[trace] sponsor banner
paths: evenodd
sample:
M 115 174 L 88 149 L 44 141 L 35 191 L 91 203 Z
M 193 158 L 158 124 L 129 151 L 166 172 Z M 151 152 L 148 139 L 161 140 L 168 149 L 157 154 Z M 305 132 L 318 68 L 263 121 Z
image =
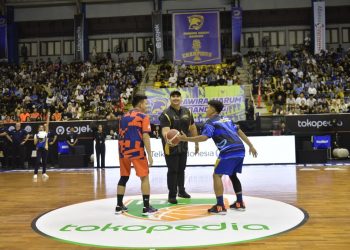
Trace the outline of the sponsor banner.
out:
M 153 33 L 155 46 L 155 58 L 156 62 L 157 62 L 161 61 L 164 56 L 163 34 L 162 19 L 162 15 L 161 11 L 154 11 L 152 14 L 153 29 Z
M 286 124 L 287 128 L 292 132 L 299 133 L 314 133 L 319 132 L 338 131 L 336 132 L 349 131 L 350 129 L 350 114 L 329 114 L 323 115 L 305 115 L 285 116 Z
M 84 15 L 82 14 L 76 14 L 78 15 L 74 15 L 74 35 L 75 55 L 75 60 L 78 61 L 84 61 Z
M 189 108 L 192 112 L 196 123 L 204 123 L 207 119 L 205 115 L 208 101 L 212 99 L 216 99 L 221 100 L 224 104 L 224 108 L 221 114 L 230 118 L 235 122 L 242 120 L 245 120 L 245 101 L 244 90 L 242 86 L 222 86 L 218 87 L 196 87 L 179 89 L 182 96 L 182 106 Z M 159 124 L 158 118 L 165 108 L 166 109 L 170 104 L 169 96 L 171 91 L 175 90 L 175 88 L 161 88 L 157 89 L 153 88 L 147 88 L 145 93 L 148 98 L 149 108 L 147 112 L 150 115 L 151 123 Z
M 173 52 L 174 50 L 173 59 L 175 63 L 183 62 L 186 64 L 217 64 L 221 62 L 221 44 L 219 11 L 209 11 L 205 12 L 189 11 L 191 12 L 173 13 Z
M 313 136 L 312 141 L 313 139 L 313 148 L 322 149 L 327 149 L 331 148 L 331 137 L 330 135 L 327 135 L 323 136 Z
M 322 50 L 326 51 L 326 40 L 325 19 L 325 1 L 317 1 L 313 0 L 313 23 L 314 43 L 314 52 L 315 54 L 319 54 Z
M 7 38 L 7 20 L 5 16 L 0 16 L 0 59 L 8 57 L 7 56 L 7 46 L 6 42 Z
M 175 206 L 168 203 L 166 194 L 152 194 L 150 204 L 159 210 L 150 216 L 142 216 L 143 202 L 140 196 L 126 196 L 124 202 L 129 210 L 115 216 L 116 198 L 94 200 L 62 207 L 43 214 L 32 222 L 32 227 L 34 231 L 53 240 L 58 240 L 62 242 L 86 246 L 129 249 L 189 248 L 194 247 L 202 249 L 207 247 L 241 243 L 265 239 L 269 236 L 278 235 L 303 225 L 308 219 L 307 213 L 296 207 L 286 203 L 269 199 L 245 196 L 245 202 L 250 207 L 243 213 L 228 209 L 226 216 L 213 216 L 206 211 L 217 201 L 212 194 L 203 194 L 197 193 L 192 195 L 191 199 L 179 199 L 179 204 Z M 228 206 L 235 201 L 235 195 L 225 195 L 224 204 Z
M 60 122 L 50 122 L 49 126 L 50 130 L 57 135 L 62 137 L 66 136 L 71 127 L 73 126 L 78 136 L 85 137 L 92 137 L 93 133 L 92 129 L 96 128 L 97 124 L 101 124 L 105 127 L 105 132 L 110 131 L 106 129 L 112 129 L 115 131 L 118 125 L 118 121 L 82 121 Z M 21 123 L 21 128 L 25 130 L 30 134 L 36 134 L 38 130 L 39 125 L 45 124 L 43 122 L 30 122 L 26 123 Z M 15 129 L 15 124 L 4 124 L 10 132 Z
M 256 158 L 249 154 L 249 147 L 245 144 L 246 152 L 246 156 L 244 160 L 244 164 L 291 164 L 296 162 L 295 151 L 295 136 L 256 136 L 248 137 L 258 152 L 258 157 Z M 219 154 L 219 152 L 213 141 L 210 139 L 199 144 L 200 148 L 198 155 L 195 155 L 195 143 L 189 143 L 189 149 L 187 161 L 188 166 L 194 166 L 198 165 L 202 166 L 209 165 L 213 166 L 217 159 Z M 118 140 L 108 140 L 106 143 L 106 155 L 105 160 L 106 166 L 119 166 L 119 161 Z M 162 143 L 160 139 L 151 138 L 151 145 L 153 161 L 153 166 L 166 166 L 166 165 Z M 94 163 L 95 167 L 97 166 L 96 160 Z M 96 158 L 96 152 L 94 152 L 95 160 Z
M 233 5 L 232 6 L 231 14 L 232 16 L 232 53 L 240 52 L 242 29 L 242 9 Z

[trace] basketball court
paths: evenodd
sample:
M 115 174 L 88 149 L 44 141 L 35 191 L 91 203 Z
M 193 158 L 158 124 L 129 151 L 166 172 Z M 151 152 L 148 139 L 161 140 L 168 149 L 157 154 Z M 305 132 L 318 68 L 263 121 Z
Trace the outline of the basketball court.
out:
M 1 206 L 0 249 L 97 249 L 95 247 L 127 249 L 173 249 L 178 248 L 189 249 L 346 249 L 350 244 L 350 240 L 347 233 L 350 229 L 349 210 L 350 191 L 347 185 L 350 175 L 348 162 L 324 165 L 245 165 L 241 178 L 247 209 L 243 212 L 230 210 L 226 215 L 208 215 L 206 211 L 215 201 L 212 185 L 212 167 L 188 167 L 186 171 L 186 190 L 192 195 L 191 199 L 179 199 L 179 205 L 171 205 L 167 204 L 166 168 L 160 167 L 151 168 L 150 177 L 152 193 L 151 204 L 159 209 L 159 213 L 151 217 L 141 217 L 142 201 L 139 191 L 140 181 L 133 174 L 128 182 L 125 199 L 128 205 L 129 211 L 121 215 L 115 215 L 114 210 L 116 203 L 116 187 L 119 177 L 119 168 L 110 168 L 105 170 L 85 169 L 52 169 L 48 172 L 50 179 L 45 182 L 40 179 L 33 183 L 31 171 L 9 171 L 0 173 Z M 228 206 L 235 198 L 229 179 L 224 177 L 225 191 L 225 202 Z

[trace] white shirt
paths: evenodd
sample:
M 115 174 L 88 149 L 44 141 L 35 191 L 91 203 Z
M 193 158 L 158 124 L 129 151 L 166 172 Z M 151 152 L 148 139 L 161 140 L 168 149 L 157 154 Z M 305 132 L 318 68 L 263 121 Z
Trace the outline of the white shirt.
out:
M 84 101 L 84 95 L 80 94 L 76 96 L 76 100 L 79 101 Z
M 177 77 L 175 76 L 171 76 L 170 78 L 169 76 L 168 82 L 171 84 L 175 84 L 177 80 Z
M 289 98 L 289 96 L 286 100 L 286 105 L 291 105 L 296 104 L 296 100 L 293 96 L 293 98 Z
M 307 98 L 306 104 L 307 106 L 312 107 L 313 107 L 316 102 L 316 99 L 312 98 L 312 100 L 310 97 L 308 100 Z
M 50 104 L 49 105 L 55 102 L 56 101 L 56 97 L 54 95 L 53 97 L 49 98 L 51 97 L 47 97 L 46 100 L 46 104 Z
M 314 87 L 310 86 L 308 89 L 309 96 L 310 95 L 316 95 L 317 93 L 317 89 Z
M 306 99 L 304 96 L 303 98 L 299 97 L 296 99 L 296 104 L 299 105 L 301 105 L 301 103 L 303 100 L 306 104 Z

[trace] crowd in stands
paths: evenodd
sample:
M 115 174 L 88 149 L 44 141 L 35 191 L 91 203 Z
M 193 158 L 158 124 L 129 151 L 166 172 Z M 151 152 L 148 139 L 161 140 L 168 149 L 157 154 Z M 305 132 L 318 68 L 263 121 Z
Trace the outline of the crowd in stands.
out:
M 123 114 L 125 107 L 130 100 L 135 88 L 142 80 L 143 75 L 148 65 L 148 58 L 142 54 L 136 61 L 130 54 L 126 59 L 114 61 L 108 53 L 103 57 L 94 57 L 90 62 L 63 64 L 61 59 L 31 62 L 27 61 L 17 66 L 4 63 L 0 65 L 0 108 L 1 120 L 8 123 L 18 121 L 22 122 L 31 121 L 44 121 L 49 110 L 52 114 L 50 120 L 59 121 L 89 119 L 114 119 Z M 313 55 L 304 48 L 289 51 L 285 56 L 277 51 L 249 52 L 247 57 L 250 67 L 254 94 L 260 93 L 271 108 L 271 112 L 275 115 L 283 115 L 323 113 L 342 113 L 350 111 L 350 51 L 336 50 L 323 51 L 318 55 Z M 173 64 L 167 61 L 161 62 L 155 78 L 155 88 L 178 87 L 237 85 L 242 84 L 237 67 L 242 65 L 242 58 L 239 54 L 221 64 L 213 65 L 199 65 Z
M 156 76 L 154 86 L 159 88 L 176 87 L 182 88 L 183 87 L 206 86 L 216 86 L 241 84 L 237 67 L 241 65 L 241 55 L 236 56 L 226 60 L 225 63 L 214 65 L 186 65 L 185 63 L 175 64 L 175 65 L 166 61 L 161 63 Z
M 341 48 L 337 50 L 331 49 L 328 51 L 323 51 L 317 55 L 312 55 L 306 48 L 301 48 L 290 51 L 284 55 L 277 51 L 255 52 L 250 52 L 248 55 L 254 92 L 256 95 L 260 92 L 262 96 L 271 108 L 271 112 L 275 115 L 315 114 L 322 113 L 344 113 L 350 111 L 349 97 L 350 93 L 350 51 L 344 52 Z
M 50 109 L 51 115 L 50 120 L 57 121 L 91 119 L 114 119 L 123 114 L 125 107 L 130 100 L 135 87 L 142 81 L 143 74 L 148 64 L 148 59 L 142 54 L 136 61 L 130 54 L 125 60 L 114 61 L 107 53 L 107 56 L 82 63 L 74 63 L 66 64 L 58 57 L 54 62 L 49 59 L 46 63 L 42 60 L 33 62 L 27 62 L 17 65 L 0 64 L 0 108 L 1 120 L 8 123 L 18 121 L 22 122 L 31 121 L 44 121 Z

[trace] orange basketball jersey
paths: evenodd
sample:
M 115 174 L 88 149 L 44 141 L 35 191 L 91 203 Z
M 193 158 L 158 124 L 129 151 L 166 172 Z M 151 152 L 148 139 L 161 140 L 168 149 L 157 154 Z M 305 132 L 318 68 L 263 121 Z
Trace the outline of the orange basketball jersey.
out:
M 120 121 L 119 130 L 120 139 L 119 140 L 119 150 L 120 158 L 139 159 L 144 159 L 145 155 L 143 139 L 143 133 L 151 133 L 150 121 L 149 116 L 141 112 L 137 109 L 131 110 L 122 117 Z

